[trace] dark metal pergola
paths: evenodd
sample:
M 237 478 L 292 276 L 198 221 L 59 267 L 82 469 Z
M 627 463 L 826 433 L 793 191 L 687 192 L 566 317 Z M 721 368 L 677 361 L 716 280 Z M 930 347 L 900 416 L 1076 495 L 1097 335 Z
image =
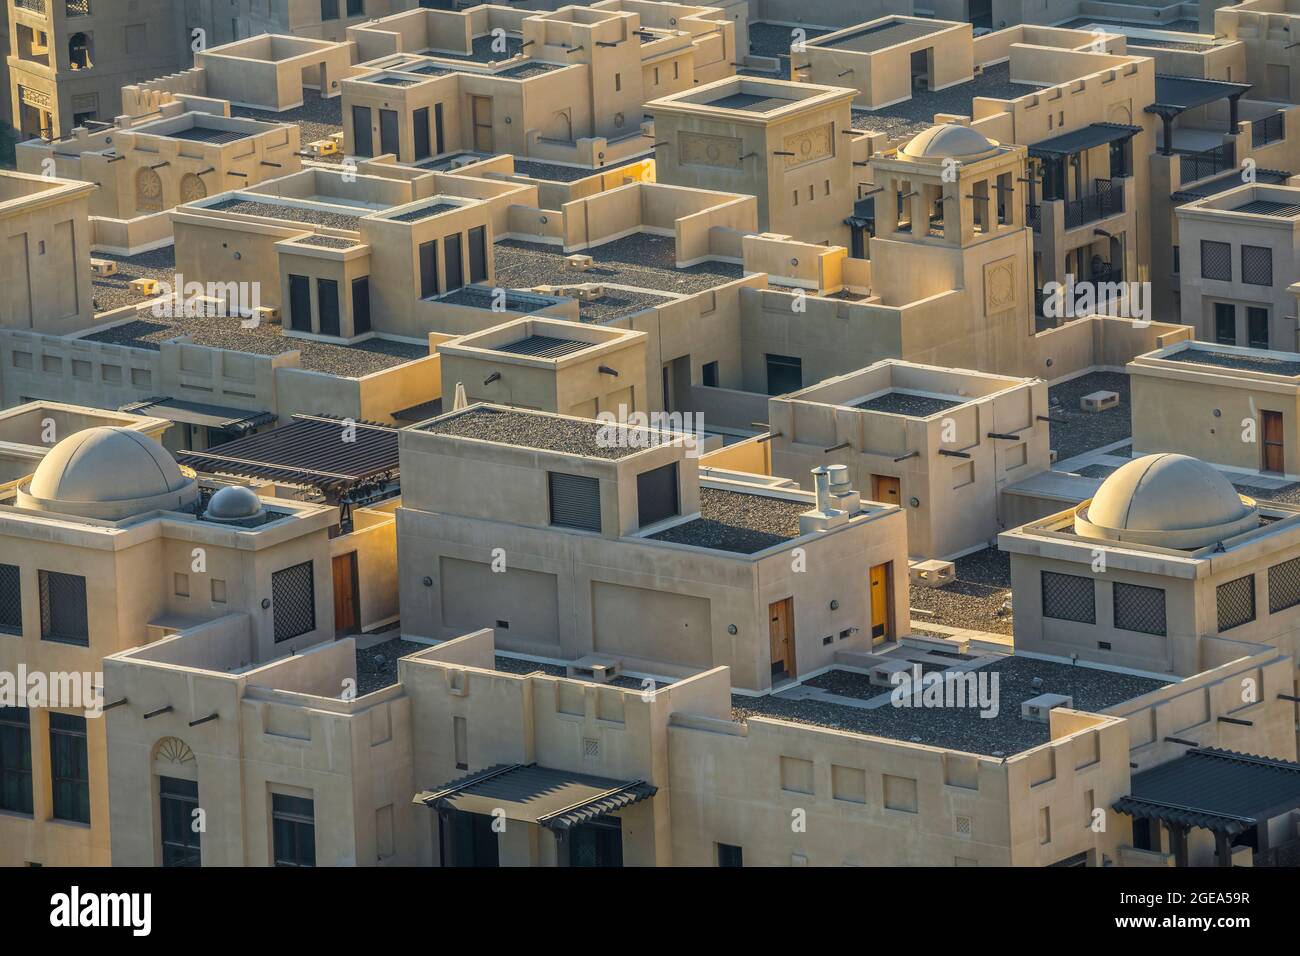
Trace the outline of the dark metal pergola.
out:
M 1231 866 L 1231 840 L 1254 828 L 1258 852 L 1268 851 L 1268 820 L 1300 808 L 1300 763 L 1206 747 L 1194 747 L 1178 758 L 1133 775 L 1130 794 L 1117 800 L 1112 808 L 1137 820 L 1155 821 L 1169 828 L 1172 846 L 1178 865 L 1187 866 L 1187 833 L 1192 827 L 1208 830 L 1215 834 L 1219 866 Z
M 1163 123 L 1163 138 L 1161 154 L 1172 155 L 1172 126 L 1174 118 L 1187 110 L 1206 105 L 1221 99 L 1229 100 L 1229 116 L 1228 133 L 1235 133 L 1238 121 L 1238 99 L 1252 88 L 1251 84 L 1197 78 L 1177 75 L 1157 74 L 1155 78 L 1155 102 L 1145 107 L 1145 111 L 1160 116 Z
M 399 476 L 398 427 L 326 416 L 298 414 L 285 426 L 217 446 L 204 452 L 180 452 L 178 462 L 201 473 L 272 481 L 314 488 L 333 503 L 349 502 L 358 492 L 385 484 Z

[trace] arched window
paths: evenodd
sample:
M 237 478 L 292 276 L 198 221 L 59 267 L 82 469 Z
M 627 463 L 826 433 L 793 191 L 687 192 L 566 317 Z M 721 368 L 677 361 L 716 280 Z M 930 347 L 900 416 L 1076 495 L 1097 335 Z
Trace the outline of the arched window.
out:
M 71 35 L 68 47 L 70 68 L 76 70 L 89 69 L 93 66 L 92 59 L 92 46 L 90 37 L 86 33 L 78 32 Z
M 159 741 L 154 750 L 153 775 L 157 783 L 159 815 L 158 830 L 161 846 L 161 863 L 168 867 L 196 867 L 201 865 L 202 812 L 199 808 L 197 762 L 192 749 L 177 737 L 166 737 Z

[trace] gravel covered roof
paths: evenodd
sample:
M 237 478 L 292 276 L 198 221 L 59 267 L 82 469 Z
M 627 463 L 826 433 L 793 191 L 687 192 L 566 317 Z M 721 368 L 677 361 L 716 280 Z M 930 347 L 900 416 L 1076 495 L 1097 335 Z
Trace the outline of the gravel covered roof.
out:
M 610 283 L 657 291 L 690 295 L 743 277 L 743 267 L 738 264 L 710 261 L 679 270 L 675 265 L 675 241 L 673 237 L 639 233 L 584 250 L 595 262 L 586 272 L 570 272 L 564 266 L 566 255 L 559 246 L 509 239 L 497 242 L 494 247 L 496 281 L 502 285 L 518 289 L 561 283 Z
M 432 217 L 451 210 L 463 208 L 462 204 L 438 202 L 433 202 L 399 214 L 386 217 L 389 221 L 402 222 L 412 222 Z
M 978 669 L 997 678 L 997 716 L 981 717 L 979 708 L 883 706 L 869 710 L 821 700 L 799 700 L 773 695 L 757 698 L 733 696 L 733 719 L 741 720 L 756 715 L 991 756 L 1010 756 L 1050 741 L 1050 725 L 1021 719 L 1019 709 L 1024 700 L 1048 693 L 1072 696 L 1074 709 L 1095 713 L 1163 687 L 1168 682 L 1106 670 L 1057 663 L 1020 656 L 999 657 Z M 871 699 L 891 690 L 870 685 L 866 675 L 840 671 L 829 689 L 844 696 Z M 811 686 L 830 683 L 824 678 L 806 682 Z M 1041 678 L 1041 688 L 1033 688 L 1031 680 Z
M 428 49 L 420 52 L 426 55 L 449 59 L 455 59 L 483 63 L 506 60 L 518 55 L 521 51 L 523 41 L 521 36 L 507 34 L 500 38 L 504 41 L 505 50 L 493 50 L 496 38 L 490 34 L 473 37 L 471 52 L 450 52 L 438 49 Z
M 185 334 L 196 344 L 261 355 L 273 355 L 298 350 L 303 368 L 348 377 L 358 377 L 428 356 L 424 345 L 374 338 L 355 344 L 332 343 L 294 337 L 284 337 L 280 326 L 267 324 L 245 329 L 237 319 L 218 317 L 155 317 L 148 311 L 134 320 L 82 336 L 87 340 L 157 351 L 162 342 Z M 128 284 L 134 278 L 149 277 L 175 284 L 176 278 L 174 247 L 169 247 L 129 257 L 95 254 L 119 263 L 117 275 L 94 278 L 92 287 L 97 311 L 106 311 L 123 305 L 143 303 L 147 298 L 129 291 Z
M 1049 424 L 1050 446 L 1057 451 L 1058 459 L 1062 461 L 1087 451 L 1128 438 L 1132 433 L 1128 375 L 1124 373 L 1094 371 L 1049 388 L 1050 416 L 1054 421 Z M 1100 412 L 1087 412 L 1082 410 L 1079 403 L 1081 397 L 1099 390 L 1114 391 L 1120 395 L 1119 405 Z
M 607 424 L 598 421 L 564 418 L 518 410 L 508 410 L 475 406 L 463 413 L 441 417 L 421 426 L 422 430 L 444 435 L 476 439 L 553 452 L 616 460 L 645 449 L 643 444 L 617 446 L 605 440 Z
M 749 555 L 800 536 L 798 517 L 814 507 L 809 503 L 750 493 L 700 487 L 700 517 L 674 526 L 647 537 L 657 540 Z
M 263 217 L 353 231 L 358 229 L 359 215 L 339 213 L 320 209 L 315 209 L 267 200 L 254 200 L 232 196 L 207 205 L 206 209 L 244 215 Z
M 941 589 L 910 584 L 909 604 L 912 610 L 912 629 L 922 633 L 930 623 L 1011 635 L 1013 630 L 1013 616 L 999 612 L 1011 590 L 1009 555 L 993 546 L 955 559 L 955 581 Z
M 982 74 L 966 82 L 935 91 L 917 91 L 910 99 L 874 110 L 853 108 L 851 124 L 855 129 L 885 132 L 893 139 L 903 136 L 914 136 L 934 125 L 934 116 L 938 113 L 948 113 L 967 116 L 971 114 L 973 98 L 977 96 L 1001 99 L 1013 99 L 1033 92 L 1041 87 L 1028 84 L 1011 82 L 1009 74 L 1009 61 L 985 66 Z
M 299 244 L 303 244 L 326 248 L 339 249 L 350 248 L 359 244 L 356 240 L 318 234 L 314 234 L 295 240 Z
M 594 168 L 535 160 L 514 158 L 514 170 L 516 174 L 539 180 L 559 182 L 573 182 L 650 158 L 649 154 L 643 154 Z
M 300 143 L 304 147 L 310 142 L 328 138 L 332 133 L 342 132 L 342 97 L 322 98 L 316 90 L 303 89 L 304 101 L 302 105 L 289 110 L 278 112 L 260 110 L 231 105 L 231 115 L 273 123 L 294 123 L 300 127 Z M 341 162 L 343 156 L 339 154 L 334 157 L 325 157 L 325 159 Z
M 1168 361 L 1190 364 L 1195 364 L 1283 376 L 1300 376 L 1300 361 L 1289 360 L 1256 355 L 1244 355 L 1199 348 L 1188 348 L 1164 357 Z

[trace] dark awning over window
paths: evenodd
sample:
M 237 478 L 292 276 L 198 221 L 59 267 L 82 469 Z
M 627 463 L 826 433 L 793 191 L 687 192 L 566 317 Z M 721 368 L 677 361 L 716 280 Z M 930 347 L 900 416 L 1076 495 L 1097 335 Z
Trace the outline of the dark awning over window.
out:
M 252 411 L 164 397 L 159 397 L 124 405 L 120 411 L 163 418 L 176 422 L 213 428 L 233 434 L 244 434 L 252 429 L 275 421 L 277 416 L 269 411 Z
M 1238 98 L 1251 88 L 1250 84 L 1239 83 L 1182 76 L 1157 74 L 1155 78 L 1155 102 L 1145 108 L 1147 112 L 1170 116 L 1223 99 Z
M 1028 151 L 1030 156 L 1046 159 L 1053 159 L 1067 156 L 1110 143 L 1129 139 L 1142 131 L 1142 127 L 1115 123 L 1095 123 L 1081 129 L 1059 135 L 1029 146 Z
M 417 794 L 413 801 L 438 810 L 453 810 L 491 816 L 495 810 L 502 810 L 507 820 L 536 824 L 554 830 L 563 830 L 600 817 L 654 796 L 658 788 L 644 781 L 624 781 L 541 767 L 535 764 L 500 764 L 451 782 L 441 789 Z
M 1259 823 L 1300 807 L 1300 763 L 1237 753 L 1213 748 L 1196 748 L 1173 760 L 1132 776 L 1130 795 L 1120 798 L 1113 809 L 1140 819 L 1152 819 L 1183 827 L 1198 827 L 1230 835 L 1238 834 Z

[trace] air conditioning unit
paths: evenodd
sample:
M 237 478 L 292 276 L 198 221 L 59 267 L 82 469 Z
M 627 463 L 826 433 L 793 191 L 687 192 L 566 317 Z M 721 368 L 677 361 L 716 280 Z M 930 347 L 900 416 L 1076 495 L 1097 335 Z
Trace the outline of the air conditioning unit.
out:
M 591 268 L 594 259 L 589 255 L 577 254 L 565 257 L 565 268 L 574 271 L 579 271 L 584 272 Z
M 158 280 L 151 278 L 143 277 L 132 280 L 127 284 L 131 292 L 141 295 L 150 296 L 157 294 L 159 284 Z
M 1023 719 L 1041 723 L 1049 723 L 1051 710 L 1059 707 L 1072 708 L 1073 704 L 1072 697 L 1058 694 L 1043 694 L 1025 701 L 1021 704 L 1021 715 Z
M 314 141 L 308 144 L 307 151 L 314 156 L 326 156 L 338 154 L 340 151 L 340 146 L 333 138 Z
M 577 286 L 571 290 L 575 298 L 582 302 L 591 302 L 603 298 L 605 291 L 603 285 L 588 284 L 587 285 Z
M 279 325 L 281 316 L 279 308 L 268 306 L 258 306 L 252 310 L 252 315 L 249 317 L 257 320 L 258 324 L 262 324 Z
M 102 277 L 116 274 L 118 270 L 118 266 L 117 262 L 113 260 L 91 258 L 91 272 L 96 276 Z

